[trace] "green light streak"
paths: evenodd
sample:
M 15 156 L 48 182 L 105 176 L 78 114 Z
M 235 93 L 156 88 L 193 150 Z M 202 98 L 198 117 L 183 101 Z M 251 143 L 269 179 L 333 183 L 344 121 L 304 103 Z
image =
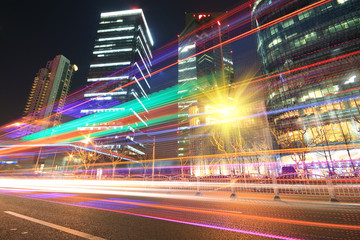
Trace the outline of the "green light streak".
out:
M 77 131 L 81 127 L 95 127 L 110 122 L 129 117 L 134 116 L 132 109 L 139 114 L 145 113 L 145 111 L 141 104 L 135 99 L 128 102 L 112 107 L 113 108 L 124 108 L 124 111 L 102 112 L 95 113 L 57 126 L 23 137 L 23 140 L 27 141 L 32 140 L 37 140 L 49 137 L 53 138 L 65 134 Z M 187 88 L 193 90 L 180 94 L 178 94 L 179 87 L 177 85 L 169 88 L 149 95 L 149 99 L 143 97 L 139 99 L 149 111 L 166 106 L 177 103 L 180 98 L 188 97 L 192 94 L 196 93 L 193 83 L 189 83 Z M 108 130 L 92 133 L 90 137 L 99 137 L 128 131 L 128 126 L 135 128 L 142 128 L 147 126 L 140 122 L 136 124 L 132 124 L 122 128 Z M 149 126 L 173 120 L 177 118 L 177 114 L 171 114 L 173 115 L 168 115 L 154 119 L 146 120 L 146 122 Z M 83 139 L 83 135 L 72 139 L 74 141 Z

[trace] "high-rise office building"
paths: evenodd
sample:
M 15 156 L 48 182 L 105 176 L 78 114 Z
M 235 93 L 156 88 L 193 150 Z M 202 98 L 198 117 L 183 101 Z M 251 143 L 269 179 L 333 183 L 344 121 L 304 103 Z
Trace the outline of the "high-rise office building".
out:
M 146 20 L 142 9 L 127 10 L 101 13 L 99 25 L 94 46 L 92 58 L 88 77 L 89 89 L 84 96 L 89 102 L 80 112 L 90 114 L 98 112 L 127 112 L 140 122 L 146 125 L 147 115 L 147 110 L 141 101 L 148 100 L 148 95 L 150 89 L 151 65 L 153 40 Z M 139 154 L 143 154 L 143 151 L 137 150 L 130 144 L 120 143 L 117 135 L 109 137 L 102 143 L 102 147 L 119 149 L 126 146 Z M 135 112 L 132 108 L 128 109 L 118 106 L 131 100 L 135 100 L 144 108 L 142 112 Z M 96 126 L 99 129 L 112 129 L 124 126 L 127 123 L 120 121 L 116 121 Z M 88 126 L 89 130 L 95 126 Z M 86 126 L 81 129 L 86 131 Z M 135 131 L 135 129 L 129 129 L 129 131 Z M 127 139 L 134 139 L 131 136 Z
M 360 47 L 360 0 L 352 0 L 317 1 L 313 0 L 282 1 L 259 0 L 254 3 L 252 11 L 253 25 L 257 30 L 258 52 L 263 64 L 264 71 L 268 76 L 265 83 L 268 87 L 266 103 L 268 112 L 269 121 L 275 141 L 275 145 L 282 149 L 313 149 L 312 151 L 287 153 L 281 155 L 282 162 L 295 163 L 301 167 L 302 163 L 318 162 L 317 167 L 324 171 L 332 172 L 336 170 L 332 160 L 340 160 L 345 161 L 344 166 L 354 170 L 356 164 L 354 160 L 360 157 L 358 149 L 353 149 L 352 144 L 360 141 L 359 133 L 360 111 L 359 107 L 360 101 L 359 97 L 360 75 L 359 69 L 360 57 L 359 53 Z M 325 162 L 324 167 L 321 162 Z
M 179 89 L 178 93 L 180 98 L 178 105 L 178 157 L 180 158 L 213 153 L 208 148 L 204 142 L 208 142 L 207 134 L 204 132 L 206 127 L 201 127 L 191 124 L 195 122 L 201 123 L 192 116 L 192 108 L 203 109 L 205 105 L 211 105 L 211 101 L 206 98 L 205 92 L 216 88 L 220 88 L 233 82 L 234 75 L 231 46 L 229 45 L 221 45 L 222 42 L 227 40 L 229 36 L 224 30 L 228 27 L 222 22 L 216 20 L 223 13 L 186 13 L 186 24 L 185 28 L 179 37 L 178 56 L 179 60 L 178 69 L 178 83 Z M 205 95 L 197 94 L 201 92 Z
M 77 65 L 71 65 L 70 61 L 65 57 L 61 55 L 57 55 L 53 60 L 47 62 L 46 67 L 40 69 L 35 78 L 30 93 L 24 112 L 26 116 L 26 120 L 29 125 L 26 129 L 28 135 L 29 134 L 42 129 L 59 125 L 62 116 L 62 112 L 69 89 L 74 70 L 77 71 Z

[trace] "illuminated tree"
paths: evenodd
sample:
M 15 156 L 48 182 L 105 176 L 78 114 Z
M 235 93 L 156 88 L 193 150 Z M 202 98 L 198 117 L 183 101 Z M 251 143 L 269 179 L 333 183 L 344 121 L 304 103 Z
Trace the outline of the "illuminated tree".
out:
M 307 172 L 306 159 L 306 154 L 310 149 L 320 145 L 327 145 L 328 143 L 326 132 L 323 126 L 317 126 L 305 128 L 305 126 L 301 129 L 298 128 L 291 131 L 286 131 L 276 130 L 273 126 L 270 130 L 276 141 L 281 148 L 287 150 L 291 153 L 290 157 L 294 162 L 298 171 L 301 164 L 305 172 Z M 327 155 L 324 148 L 325 158 Z M 330 172 L 330 167 L 328 163 L 329 170 Z
M 74 155 L 78 157 L 79 158 L 81 163 L 84 168 L 85 172 L 84 174 L 87 175 L 87 173 L 90 168 L 94 169 L 94 164 L 101 159 L 102 155 L 97 150 L 96 152 L 96 147 L 93 149 L 95 150 L 89 150 L 89 149 L 82 146 L 78 146 L 74 147 Z M 93 145 L 96 146 L 94 142 Z
M 179 158 L 181 169 L 181 176 L 184 177 L 184 166 L 186 166 L 189 161 L 189 158 Z
M 304 168 L 305 172 L 306 170 L 305 162 L 306 160 L 306 151 L 304 151 L 304 148 L 308 148 L 310 145 L 306 140 L 305 136 L 307 132 L 306 128 L 293 131 L 284 132 L 280 130 L 274 128 L 269 129 L 276 140 L 278 144 L 282 149 L 286 149 L 290 151 L 291 153 L 291 159 L 295 162 L 296 166 L 296 167 L 299 171 L 299 165 L 302 164 Z M 298 148 L 302 149 L 300 150 L 302 151 L 297 151 Z
M 244 152 L 246 147 L 243 139 L 241 135 L 240 125 L 239 127 L 238 121 L 233 121 L 231 128 L 227 128 L 227 131 L 221 131 L 220 132 L 218 128 L 214 128 L 212 134 L 211 142 L 224 156 L 227 162 L 230 167 L 230 175 L 232 178 L 235 173 L 234 168 L 235 159 L 236 161 L 239 157 L 239 153 Z M 243 174 L 245 169 L 242 169 Z M 243 157 L 240 157 L 244 161 Z
M 143 170 L 143 175 L 145 178 L 147 170 L 148 169 L 152 166 L 152 160 L 151 160 L 149 155 L 147 154 L 142 154 L 136 153 L 137 157 L 137 158 L 140 162 L 141 166 Z
M 122 162 L 123 158 L 116 153 L 118 152 L 114 152 L 116 151 L 112 149 L 108 152 L 110 152 L 109 160 L 110 158 L 112 165 L 112 178 L 114 178 L 115 174 L 115 170 L 117 165 L 121 162 Z

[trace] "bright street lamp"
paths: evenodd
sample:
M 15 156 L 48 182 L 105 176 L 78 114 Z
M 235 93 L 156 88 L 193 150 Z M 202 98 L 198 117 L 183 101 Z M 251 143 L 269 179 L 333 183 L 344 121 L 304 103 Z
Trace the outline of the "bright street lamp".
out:
M 89 144 L 90 143 L 92 139 L 91 140 L 90 136 L 86 136 L 84 140 L 80 141 L 85 144 Z

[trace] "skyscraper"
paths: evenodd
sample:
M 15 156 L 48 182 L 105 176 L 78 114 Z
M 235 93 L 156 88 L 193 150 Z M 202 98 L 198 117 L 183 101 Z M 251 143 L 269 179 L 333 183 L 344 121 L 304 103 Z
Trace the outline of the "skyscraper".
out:
M 39 70 L 34 80 L 24 112 L 26 116 L 26 120 L 30 127 L 25 128 L 28 134 L 35 132 L 42 129 L 55 126 L 60 123 L 62 112 L 69 89 L 72 76 L 74 71 L 77 71 L 77 65 L 71 65 L 70 61 L 65 57 L 61 55 L 57 55 L 53 60 L 47 62 L 46 67 Z
M 317 1 L 313 0 L 285 1 L 273 1 L 257 0 L 253 6 L 253 26 L 257 28 L 258 52 L 263 64 L 264 71 L 268 76 L 265 83 L 268 87 L 267 98 L 267 105 L 269 120 L 276 145 L 283 149 L 290 148 L 315 149 L 307 153 L 288 153 L 281 156 L 283 162 L 294 162 L 301 166 L 304 162 L 326 162 L 325 167 L 316 165 L 329 173 L 335 171 L 333 160 L 347 160 L 346 167 L 355 170 L 355 164 L 354 160 L 360 157 L 358 149 L 352 149 L 351 144 L 360 141 L 358 130 L 360 120 L 359 98 L 360 74 L 359 76 L 360 48 L 360 33 L 359 28 L 360 0 L 352 0 Z M 331 146 L 338 146 L 336 151 Z
M 99 25 L 96 38 L 88 77 L 89 89 L 84 96 L 90 101 L 80 112 L 90 114 L 98 112 L 127 112 L 146 126 L 147 110 L 141 101 L 147 100 L 150 88 L 151 66 L 153 40 L 142 9 L 118 11 L 101 13 Z M 123 107 L 114 107 L 131 100 L 135 100 L 144 108 L 142 113 L 135 112 L 132 108 L 126 109 Z M 123 148 L 125 144 L 120 144 L 116 135 L 107 138 L 106 142 L 101 146 L 113 149 Z M 96 126 L 99 129 L 112 129 L 126 125 L 121 121 L 117 121 Z M 130 145 L 125 146 L 143 155 L 143 151 L 138 151 Z M 81 129 L 86 131 L 86 126 Z M 95 126 L 88 126 L 90 129 Z M 135 131 L 133 128 L 128 131 Z
M 226 31 L 227 25 L 217 19 L 224 13 L 186 13 L 186 24 L 185 28 L 179 37 L 178 58 L 179 58 L 178 71 L 178 83 L 179 89 L 178 93 L 180 98 L 178 105 L 178 158 L 215 153 L 208 146 L 209 140 L 206 125 L 211 122 L 203 122 L 195 115 L 199 113 L 204 114 L 203 110 L 208 109 L 207 105 L 212 105 L 211 100 L 206 98 L 206 91 L 210 91 L 214 89 L 223 87 L 233 82 L 234 75 L 231 46 L 229 45 L 220 45 L 230 37 Z M 204 93 L 199 95 L 200 92 Z
M 81 110 L 82 112 L 91 113 L 102 111 L 107 111 L 110 107 L 142 96 L 146 96 L 150 88 L 149 79 L 151 76 L 150 69 L 152 64 L 151 61 L 152 56 L 151 49 L 153 42 L 148 26 L 143 13 L 141 9 L 101 13 L 100 21 L 94 46 L 93 55 L 87 81 L 92 85 L 90 89 L 83 97 L 91 99 L 93 103 L 90 108 Z M 137 82 L 134 84 L 128 84 L 133 81 Z

